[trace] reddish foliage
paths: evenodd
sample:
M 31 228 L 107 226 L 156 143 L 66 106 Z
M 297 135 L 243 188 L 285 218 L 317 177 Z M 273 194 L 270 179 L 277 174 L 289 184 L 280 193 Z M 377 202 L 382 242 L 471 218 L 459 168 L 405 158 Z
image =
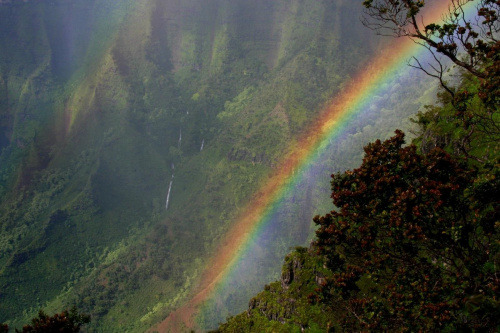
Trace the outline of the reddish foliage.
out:
M 425 155 L 418 154 L 414 145 L 404 147 L 404 134 L 398 130 L 394 137 L 382 143 L 378 141 L 365 147 L 366 155 L 360 168 L 332 176 L 332 199 L 339 210 L 313 220 L 318 224 L 316 247 L 333 273 L 320 290 L 324 301 L 338 303 L 341 299 L 346 311 L 344 326 L 351 329 L 365 329 L 430 330 L 496 327 L 500 324 L 500 305 L 496 269 L 484 270 L 498 259 L 498 232 L 499 202 L 498 195 L 478 200 L 480 192 L 475 183 L 477 172 L 468 168 L 464 161 L 457 161 L 438 148 Z M 468 309 L 475 298 L 482 299 L 472 312 Z M 484 309 L 495 308 L 491 313 Z
M 70 310 L 66 310 L 57 315 L 49 316 L 42 311 L 39 312 L 38 317 L 32 319 L 30 325 L 25 325 L 22 330 L 15 329 L 16 333 L 74 333 L 80 332 L 81 326 L 91 321 L 89 315 L 79 314 L 75 306 Z M 0 333 L 9 331 L 8 325 L 0 324 Z

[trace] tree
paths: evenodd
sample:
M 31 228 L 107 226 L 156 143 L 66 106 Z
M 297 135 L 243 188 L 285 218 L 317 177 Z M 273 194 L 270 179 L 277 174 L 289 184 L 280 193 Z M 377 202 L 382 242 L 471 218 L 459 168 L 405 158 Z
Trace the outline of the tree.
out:
M 439 148 L 424 155 L 419 154 L 414 145 L 404 146 L 404 134 L 396 130 L 396 135 L 383 143 L 378 141 L 365 147 L 365 155 L 362 165 L 357 169 L 332 176 L 332 202 L 340 209 L 322 217 L 316 216 L 313 221 L 319 226 L 315 246 L 333 275 L 325 278 L 318 292 L 317 301 L 326 302 L 343 314 L 341 321 L 344 329 L 351 331 L 367 330 L 400 331 L 474 330 L 495 331 L 500 328 L 500 283 L 499 279 L 500 247 L 500 185 L 498 179 L 500 172 L 497 167 L 488 177 L 479 177 L 476 169 L 468 167 L 464 160 L 456 160 Z
M 82 326 L 90 322 L 90 316 L 79 313 L 75 306 L 69 310 L 65 310 L 59 314 L 49 316 L 41 310 L 36 318 L 33 318 L 30 325 L 25 325 L 22 330 L 15 329 L 15 333 L 51 333 L 55 332 L 66 333 L 74 333 L 79 332 Z M 0 333 L 9 331 L 8 325 L 4 324 L 0 324 Z
M 424 65 L 421 60 L 414 57 L 411 66 L 422 70 L 427 74 L 438 79 L 441 85 L 451 96 L 450 102 L 455 110 L 455 119 L 464 129 L 463 136 L 457 141 L 461 146 L 459 152 L 480 161 L 484 161 L 476 156 L 469 155 L 468 147 L 474 135 L 487 136 L 492 143 L 500 141 L 500 118 L 499 114 L 500 92 L 500 42 L 498 38 L 500 31 L 500 23 L 499 19 L 500 1 L 496 0 L 451 0 L 447 12 L 443 17 L 443 23 L 427 22 L 422 13 L 427 4 L 421 0 L 364 0 L 363 4 L 365 8 L 364 25 L 383 35 L 410 38 L 429 50 L 436 62 Z M 443 60 L 443 56 L 468 74 L 463 74 L 458 86 L 452 86 L 445 80 L 445 74 L 449 69 L 447 63 Z M 473 19 L 466 14 L 468 7 L 476 5 L 477 17 Z
M 417 58 L 413 58 L 416 63 L 412 66 L 420 69 L 429 75 L 438 78 L 444 89 L 454 96 L 455 92 L 445 81 L 443 77 L 448 68 L 438 55 L 442 55 L 449 59 L 456 65 L 482 80 L 485 89 L 490 92 L 495 91 L 494 98 L 498 102 L 499 93 L 497 81 L 488 82 L 490 78 L 495 77 L 498 81 L 498 75 L 499 68 L 498 50 L 500 46 L 500 42 L 497 38 L 500 31 L 500 23 L 498 17 L 498 13 L 500 9 L 500 0 L 451 0 L 448 11 L 443 17 L 443 24 L 431 23 L 425 24 L 425 18 L 420 14 L 425 5 L 425 1 L 419 0 L 364 0 L 365 14 L 363 21 L 364 25 L 374 30 L 379 34 L 400 37 L 409 37 L 429 50 L 436 61 L 437 65 L 428 64 L 431 69 L 426 69 Z M 474 20 L 469 18 L 466 14 L 466 8 L 471 5 L 476 4 L 478 18 Z M 488 98 L 493 98 L 491 93 Z
M 431 23 L 424 24 L 424 18 L 420 14 L 425 5 L 425 1 L 419 0 L 366 0 L 362 3 L 366 8 L 363 22 L 367 27 L 376 30 L 378 34 L 409 37 L 420 43 L 435 55 L 435 51 L 449 58 L 452 62 L 468 71 L 476 77 L 484 79 L 488 76 L 482 68 L 489 52 L 498 44 L 497 37 L 500 27 L 497 14 L 500 7 L 500 1 L 494 0 L 451 0 L 448 12 L 443 18 L 444 24 Z M 466 16 L 466 7 L 471 3 L 477 3 L 478 16 L 483 19 L 478 19 L 474 22 Z M 441 76 L 443 67 L 439 69 L 434 68 Z

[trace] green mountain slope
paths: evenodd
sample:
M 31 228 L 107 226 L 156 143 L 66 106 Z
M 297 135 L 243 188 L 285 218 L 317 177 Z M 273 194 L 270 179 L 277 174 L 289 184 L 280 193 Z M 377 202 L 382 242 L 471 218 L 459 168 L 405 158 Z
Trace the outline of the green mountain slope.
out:
M 16 326 L 43 308 L 52 313 L 71 303 L 93 316 L 91 331 L 143 331 L 184 302 L 218 244 L 243 207 L 296 142 L 298 136 L 355 72 L 377 51 L 379 43 L 358 24 L 359 6 L 349 1 L 175 1 L 60 0 L 0 4 L 0 186 L 0 320 Z M 298 194 L 281 213 L 281 224 L 300 210 L 301 203 L 308 204 L 310 213 L 302 212 L 300 222 L 273 236 L 271 255 L 262 255 L 264 263 L 229 307 L 203 317 L 201 326 L 212 327 L 235 309 L 243 309 L 249 296 L 278 274 L 274 268 L 291 246 L 305 243 L 312 233 L 310 219 L 315 207 L 325 206 L 325 186 L 316 190 L 312 182 L 306 194 Z M 389 95 L 379 97 L 386 111 L 369 119 L 356 121 L 347 137 L 331 149 L 339 171 L 360 160 L 362 144 L 369 138 L 387 135 L 390 124 L 408 116 L 421 101 L 410 100 L 402 106 L 404 115 L 396 115 Z M 319 172 L 326 176 L 331 171 L 324 169 Z

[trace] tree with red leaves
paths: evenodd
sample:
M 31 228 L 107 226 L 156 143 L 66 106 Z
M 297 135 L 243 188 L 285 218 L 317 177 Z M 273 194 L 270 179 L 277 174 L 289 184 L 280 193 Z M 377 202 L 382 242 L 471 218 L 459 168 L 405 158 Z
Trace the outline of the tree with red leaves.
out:
M 332 199 L 338 210 L 324 216 L 313 218 L 318 227 L 315 247 L 333 274 L 323 280 L 315 301 L 326 302 L 343 314 L 341 324 L 345 331 L 390 331 L 469 331 L 476 330 L 496 332 L 500 327 L 500 234 L 499 168 L 488 176 L 478 177 L 478 171 L 467 166 L 466 161 L 456 160 L 439 148 L 421 156 L 414 145 L 404 146 L 404 133 L 396 130 L 396 135 L 383 143 L 378 141 L 367 146 L 362 165 L 354 170 L 332 176 Z
M 33 318 L 30 325 L 25 325 L 22 330 L 15 329 L 16 333 L 74 333 L 80 332 L 82 326 L 90 322 L 90 316 L 83 314 L 79 314 L 77 309 L 74 306 L 72 309 L 63 311 L 50 317 L 41 310 L 39 313 L 37 318 Z M 9 326 L 5 324 L 0 324 L 0 333 L 9 333 Z

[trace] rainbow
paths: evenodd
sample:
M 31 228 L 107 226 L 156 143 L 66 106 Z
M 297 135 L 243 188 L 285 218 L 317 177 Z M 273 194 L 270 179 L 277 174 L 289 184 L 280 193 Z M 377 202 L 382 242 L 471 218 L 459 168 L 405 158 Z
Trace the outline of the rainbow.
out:
M 241 214 L 239 219 L 227 234 L 223 243 L 219 248 L 204 272 L 195 294 L 184 306 L 170 314 L 168 318 L 156 328 L 163 332 L 186 325 L 188 327 L 194 327 L 194 316 L 201 304 L 225 287 L 230 278 L 242 263 L 242 259 L 248 253 L 255 241 L 263 232 L 284 196 L 291 191 L 301 180 L 302 173 L 314 163 L 324 151 L 329 142 L 336 139 L 344 132 L 347 125 L 354 117 L 358 117 L 367 111 L 372 97 L 382 92 L 380 87 L 391 80 L 406 68 L 408 59 L 413 56 L 420 56 L 427 51 L 419 45 L 407 39 L 396 39 L 367 66 L 360 69 L 345 89 L 332 99 L 330 106 L 323 110 L 299 141 L 296 149 L 281 163 L 281 167 L 255 195 L 253 199 Z M 427 13 L 428 22 L 440 22 L 450 3 L 450 0 L 437 0 Z M 469 6 L 468 10 L 473 11 L 474 6 Z

